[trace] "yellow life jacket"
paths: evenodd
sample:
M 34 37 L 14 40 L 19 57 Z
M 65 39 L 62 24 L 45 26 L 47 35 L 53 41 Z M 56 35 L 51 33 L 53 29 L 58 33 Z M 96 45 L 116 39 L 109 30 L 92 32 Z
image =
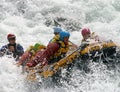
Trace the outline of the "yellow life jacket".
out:
M 54 36 L 50 42 L 54 42 L 59 41 L 59 39 L 60 35 L 58 34 Z
M 37 51 L 42 50 L 40 49 L 45 49 L 47 47 L 41 44 L 37 43 L 33 46 L 34 45 L 28 46 L 30 47 L 26 50 L 31 53 L 33 54 L 31 55 L 35 55 Z
M 62 56 L 60 55 L 65 55 L 67 52 L 69 48 L 69 42 L 68 45 L 64 45 L 66 44 L 64 42 L 59 40 L 59 35 L 55 35 L 51 42 L 54 43 L 55 42 L 59 44 L 60 44 L 60 48 L 59 49 L 54 55 L 54 57 L 53 55 L 50 59 L 56 58 Z

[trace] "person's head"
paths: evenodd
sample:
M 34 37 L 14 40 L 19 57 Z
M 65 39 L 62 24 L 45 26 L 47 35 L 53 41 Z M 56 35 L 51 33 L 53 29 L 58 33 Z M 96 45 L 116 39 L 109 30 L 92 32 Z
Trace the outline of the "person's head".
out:
M 14 44 L 16 40 L 16 36 L 13 34 L 9 34 L 8 33 L 7 38 L 10 44 Z
M 81 32 L 82 35 L 84 39 L 88 39 L 90 37 L 91 33 L 90 29 L 88 28 L 83 28 Z
M 67 31 L 61 31 L 60 34 L 60 38 L 58 38 L 66 44 L 68 44 L 69 39 L 70 35 L 71 34 Z
M 46 48 L 43 44 L 37 43 L 36 43 L 33 48 L 33 50 L 37 51 L 37 50 L 41 49 L 45 49 Z
M 54 34 L 56 35 L 58 34 L 63 30 L 59 27 L 54 27 L 53 30 L 54 28 Z

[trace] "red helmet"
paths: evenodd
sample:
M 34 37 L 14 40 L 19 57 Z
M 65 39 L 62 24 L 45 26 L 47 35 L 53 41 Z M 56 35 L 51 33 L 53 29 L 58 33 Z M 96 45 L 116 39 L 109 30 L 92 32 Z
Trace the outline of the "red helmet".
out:
M 81 32 L 81 33 L 83 36 L 87 34 L 90 34 L 91 33 L 89 28 L 83 28 Z
M 8 34 L 7 37 L 7 39 L 13 38 L 17 37 L 13 34 Z

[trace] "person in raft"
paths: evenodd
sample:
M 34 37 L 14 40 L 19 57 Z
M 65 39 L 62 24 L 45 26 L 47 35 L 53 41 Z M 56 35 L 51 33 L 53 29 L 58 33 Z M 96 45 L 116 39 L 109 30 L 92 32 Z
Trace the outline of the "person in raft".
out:
M 25 66 L 26 64 L 26 63 L 30 62 L 35 56 L 38 52 L 38 51 L 42 51 L 47 47 L 45 46 L 44 45 L 40 43 L 37 43 L 34 45 L 29 46 L 29 47 L 24 53 L 16 64 L 19 68 L 20 65 Z
M 55 27 L 53 28 L 54 32 L 54 37 L 48 42 L 51 42 L 55 40 L 55 41 L 58 40 L 59 40 L 59 34 L 61 31 L 65 31 L 63 28 L 59 27 Z M 71 45 L 71 49 L 76 49 L 78 46 L 69 40 L 69 44 Z
M 45 50 L 37 54 L 33 60 L 29 63 L 25 64 L 28 66 L 26 66 L 27 68 L 34 67 L 38 64 L 42 65 L 43 66 L 48 65 L 46 64 L 50 64 L 56 62 L 62 58 L 65 57 L 67 52 L 68 52 L 69 48 L 69 41 L 70 33 L 67 31 L 61 31 L 59 34 L 59 38 L 60 39 L 56 40 L 55 39 L 48 43 L 48 44 Z
M 84 43 L 89 44 L 94 43 L 101 42 L 101 40 L 99 36 L 94 33 L 96 32 L 92 32 L 92 34 L 89 28 L 83 28 L 81 31 L 81 33 L 83 38 L 81 42 L 81 44 L 86 44 Z

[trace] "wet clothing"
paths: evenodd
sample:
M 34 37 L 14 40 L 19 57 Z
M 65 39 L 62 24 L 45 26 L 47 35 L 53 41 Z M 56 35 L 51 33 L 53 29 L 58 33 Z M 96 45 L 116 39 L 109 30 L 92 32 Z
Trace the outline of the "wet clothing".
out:
M 60 39 L 58 38 L 60 37 L 59 34 L 55 35 L 49 42 L 54 42 Z
M 54 60 L 56 57 L 56 60 L 58 56 L 59 57 L 63 55 L 64 57 L 67 51 L 68 51 L 68 47 L 69 45 L 68 44 L 64 44 L 64 42 L 57 40 L 53 40 L 55 41 L 52 41 L 48 44 L 46 49 L 43 51 L 39 53 L 35 56 L 34 60 L 33 60 L 29 63 L 26 65 L 29 67 L 33 67 L 37 65 L 39 63 L 41 63 L 43 65 L 49 64 L 50 63 L 54 63 L 50 61 Z
M 2 56 L 6 54 L 7 55 L 12 55 L 16 60 L 16 62 L 19 58 L 24 52 L 24 51 L 23 47 L 19 44 L 15 44 L 17 43 L 13 44 L 8 44 L 1 47 L 0 52 L 0 56 Z M 12 46 L 14 47 L 14 51 L 11 51 L 9 50 L 11 45 Z
M 107 40 L 103 37 L 101 37 L 97 35 L 93 32 L 88 39 L 82 39 L 81 44 L 82 49 L 84 49 L 86 46 L 96 44 L 100 44 L 102 42 L 106 42 Z
M 96 34 L 93 32 L 88 39 L 83 39 L 85 38 L 82 39 L 81 44 L 90 44 L 98 42 L 100 42 L 100 39 L 98 35 L 94 35 Z
M 46 48 L 47 47 L 41 44 L 37 43 L 33 46 L 31 45 L 25 52 L 21 57 L 18 63 L 21 65 L 21 64 L 24 65 L 32 60 L 33 57 L 34 59 L 34 57 L 38 51 Z

